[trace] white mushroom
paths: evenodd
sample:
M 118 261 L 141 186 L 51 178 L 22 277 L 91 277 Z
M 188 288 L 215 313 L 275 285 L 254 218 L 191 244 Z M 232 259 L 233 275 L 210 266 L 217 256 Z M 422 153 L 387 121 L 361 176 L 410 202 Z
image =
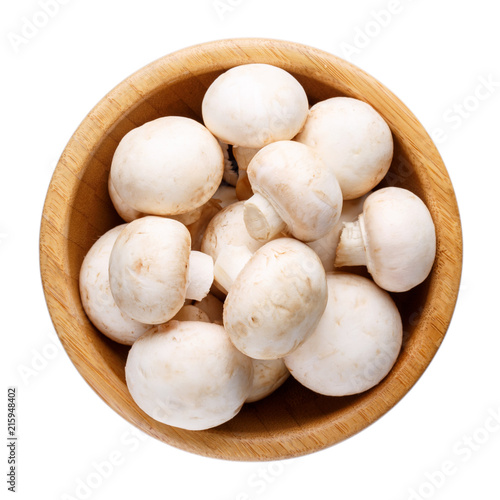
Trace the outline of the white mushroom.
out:
M 237 169 L 246 171 L 250 162 L 255 155 L 260 149 L 260 148 L 233 147 L 232 152 L 239 168 Z
M 176 116 L 169 116 L 156 119 L 132 130 L 123 137 L 114 154 L 110 172 L 111 182 L 118 195 L 125 204 L 137 211 L 155 215 L 177 215 L 192 211 L 206 203 L 212 196 L 221 182 L 224 169 L 224 159 L 222 150 L 217 140 L 204 126 L 192 119 Z
M 344 396 L 362 392 L 376 385 L 387 375 L 397 359 L 402 343 L 402 322 L 399 312 L 390 295 L 367 278 L 347 273 L 327 274 L 328 292 L 328 304 L 322 317 L 312 335 L 297 349 L 285 358 L 285 363 L 294 378 L 306 387 L 320 394 L 331 396 Z
M 223 180 L 231 186 L 235 187 L 238 180 L 238 167 L 235 160 L 233 163 L 230 152 L 230 150 L 232 154 L 232 146 L 223 142 L 218 140 L 220 146 L 223 152 L 224 158 L 224 167 Z
M 223 311 L 223 302 L 213 295 L 210 292 L 207 296 L 200 301 L 195 302 L 195 306 L 206 313 L 210 321 L 210 322 L 217 323 L 222 325 Z
M 248 249 L 250 256 L 265 243 L 256 240 L 249 235 L 243 218 L 244 210 L 244 202 L 242 201 L 228 206 L 223 209 L 212 218 L 207 227 L 204 234 L 201 245 L 201 251 L 213 258 L 214 263 L 217 262 L 220 252 L 226 247 L 244 247 Z M 231 263 L 237 256 L 236 252 L 228 252 L 227 256 L 219 262 L 219 266 L 226 267 L 231 266 Z M 216 273 L 214 283 L 222 292 L 227 293 L 227 290 L 222 286 L 218 278 Z
M 207 313 L 200 308 L 192 304 L 188 304 L 183 306 L 179 311 L 171 320 L 184 321 L 197 321 L 206 322 L 210 323 L 211 321 Z
M 169 215 L 168 217 L 178 221 L 187 226 L 189 226 L 195 223 L 200 219 L 205 208 L 211 201 L 210 199 L 208 202 L 201 206 L 191 211 L 176 215 Z
M 211 256 L 215 262 L 221 249 L 228 245 L 246 245 L 252 253 L 264 244 L 252 238 L 248 233 L 243 219 L 244 207 L 244 202 L 239 201 L 224 208 L 213 217 L 208 224 L 203 237 L 201 245 L 201 251 Z
M 145 323 L 156 324 L 164 323 L 173 317 L 184 304 L 185 298 L 200 300 L 209 292 L 213 277 L 213 261 L 211 257 L 196 251 L 191 251 L 191 240 L 189 232 L 183 224 L 172 219 L 154 216 L 147 216 L 131 222 L 119 235 L 112 249 L 109 266 L 110 285 L 113 296 L 119 308 L 132 318 Z
M 264 64 L 247 64 L 231 68 L 218 77 L 210 86 L 205 94 L 202 104 L 203 121 L 208 129 L 222 141 L 232 145 L 253 148 L 259 148 L 276 141 L 292 139 L 301 129 L 306 119 L 308 111 L 308 101 L 306 93 L 298 81 L 288 72 L 275 66 Z
M 236 184 L 236 195 L 238 200 L 242 201 L 250 199 L 254 194 L 246 171 L 242 170 L 239 175 L 238 180 Z
M 322 158 L 329 169 L 334 172 L 340 185 L 344 200 L 357 198 L 365 194 L 377 185 L 386 174 L 391 164 L 393 153 L 393 141 L 391 132 L 388 125 L 372 106 L 360 100 L 346 97 L 335 97 L 319 102 L 311 107 L 308 118 L 302 131 L 295 139 L 314 148 Z
M 136 210 L 126 204 L 118 194 L 111 181 L 111 175 L 108 178 L 108 189 L 111 200 L 115 209 L 120 217 L 126 222 L 130 222 L 149 214 L 147 214 Z M 188 212 L 176 215 L 170 215 L 167 217 L 177 220 L 187 226 L 191 225 L 199 220 L 206 209 L 205 208 L 214 201 L 210 200 L 200 207 Z
M 144 213 L 134 209 L 125 203 L 119 195 L 113 185 L 111 181 L 111 176 L 108 176 L 108 191 L 113 205 L 116 211 L 121 218 L 126 222 L 130 222 L 134 220 L 142 217 L 146 215 Z
M 224 294 L 227 295 L 227 294 L 238 275 L 251 258 L 253 254 L 246 245 L 226 245 L 221 249 L 215 262 L 214 263 L 214 283 L 218 289 Z
M 288 378 L 290 373 L 285 364 L 283 359 L 263 360 L 252 359 L 253 365 L 253 380 L 250 393 L 245 402 L 248 403 L 255 402 L 268 396 L 282 385 Z
M 322 264 L 315 252 L 302 242 L 289 238 L 279 238 L 269 242 L 257 250 L 239 273 L 230 287 L 224 305 L 224 326 L 233 344 L 242 352 L 248 356 L 257 359 L 275 359 L 280 358 L 292 352 L 310 335 L 317 324 L 325 308 L 327 299 L 326 278 Z
M 229 205 L 238 201 L 235 187 L 227 185 L 222 183 L 217 190 L 212 199 L 220 201 L 221 208 L 223 208 Z
M 80 293 L 83 307 L 90 320 L 98 330 L 111 339 L 121 344 L 130 345 L 151 327 L 151 325 L 142 323 L 131 318 L 119 309 L 111 293 L 108 270 L 111 251 L 116 240 L 127 224 L 121 224 L 108 231 L 95 242 L 84 258 L 80 271 L 79 282 Z
M 436 255 L 436 237 L 434 224 L 429 211 L 421 199 L 408 190 L 396 187 L 388 187 L 376 191 L 366 198 L 362 213 L 354 223 L 345 223 L 337 249 L 335 267 L 359 265 L 366 266 L 373 279 L 380 287 L 392 292 L 404 292 L 421 283 L 430 273 Z
M 247 173 L 255 195 L 245 202 L 244 218 L 249 234 L 256 239 L 266 241 L 286 228 L 296 238 L 303 241 L 312 241 L 323 237 L 335 224 L 340 216 L 342 205 L 342 193 L 334 174 L 326 168 L 320 157 L 312 148 L 294 141 L 279 141 L 263 148 L 254 156 L 248 167 Z
M 364 201 L 368 195 L 352 200 L 346 200 L 343 202 L 342 211 L 339 219 L 330 231 L 323 237 L 315 241 L 307 242 L 308 247 L 309 246 L 317 253 L 321 260 L 326 272 L 330 272 L 335 270 L 334 262 L 336 250 L 340 239 L 340 235 L 343 228 L 343 222 L 352 222 L 356 220 L 358 216 L 362 211 Z
M 201 207 L 202 209 L 199 218 L 194 222 L 186 226 L 191 236 L 191 246 L 192 250 L 201 250 L 201 243 L 205 232 L 208 225 L 212 219 L 222 208 L 219 200 L 213 198 Z
M 171 321 L 165 324 L 155 327 L 142 336 L 130 349 L 125 368 L 126 382 L 131 395 L 138 406 L 147 414 L 156 420 L 165 424 L 189 430 L 202 430 L 217 426 L 233 418 L 240 410 L 250 391 L 253 374 L 253 369 L 251 360 L 239 352 L 230 342 L 222 326 L 210 323 L 186 321 Z

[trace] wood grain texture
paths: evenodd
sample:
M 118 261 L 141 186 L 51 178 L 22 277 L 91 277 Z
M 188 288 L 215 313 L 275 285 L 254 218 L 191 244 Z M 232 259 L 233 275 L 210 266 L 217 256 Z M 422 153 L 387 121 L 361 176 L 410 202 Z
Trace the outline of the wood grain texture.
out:
M 462 248 L 460 219 L 452 184 L 438 151 L 421 125 L 401 101 L 376 80 L 349 63 L 317 49 L 285 41 L 262 39 L 236 39 L 217 41 L 195 46 L 165 56 L 133 74 L 104 97 L 82 122 L 67 145 L 56 168 L 46 198 L 40 231 L 40 266 L 45 296 L 54 326 L 69 357 L 84 378 L 101 398 L 121 416 L 150 435 L 171 445 L 200 455 L 235 460 L 258 460 L 281 459 L 310 453 L 340 442 L 371 424 L 396 404 L 410 389 L 422 374 L 435 354 L 445 335 L 455 307 L 461 274 Z M 273 64 L 291 72 L 305 88 L 311 104 L 330 97 L 342 95 L 358 98 L 371 104 L 387 121 L 394 135 L 395 153 L 391 169 L 381 185 L 396 185 L 410 189 L 422 198 L 429 208 L 437 228 L 437 258 L 431 274 L 423 284 L 408 292 L 393 295 L 404 319 L 404 345 L 394 368 L 378 386 L 360 395 L 338 398 L 322 396 L 305 389 L 291 378 L 271 396 L 259 402 L 246 405 L 237 417 L 222 426 L 204 431 L 185 431 L 156 422 L 140 410 L 132 400 L 125 385 L 124 366 L 128 349 L 109 340 L 94 328 L 83 311 L 78 291 L 78 274 L 84 256 L 99 236 L 112 227 L 122 222 L 114 210 L 107 192 L 107 179 L 113 153 L 120 139 L 131 129 L 157 117 L 168 115 L 182 115 L 201 121 L 201 104 L 204 93 L 212 81 L 227 68 L 253 62 Z

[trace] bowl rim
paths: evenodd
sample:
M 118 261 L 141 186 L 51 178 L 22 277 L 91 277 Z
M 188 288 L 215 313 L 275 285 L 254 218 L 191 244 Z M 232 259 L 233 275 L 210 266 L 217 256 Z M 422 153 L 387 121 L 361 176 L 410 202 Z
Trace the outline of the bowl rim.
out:
M 439 152 L 422 125 L 403 103 L 377 80 L 353 64 L 323 50 L 299 43 L 267 38 L 231 38 L 196 44 L 165 55 L 136 71 L 117 85 L 96 104 L 83 120 L 68 142 L 55 169 L 45 199 L 40 228 L 40 269 L 44 294 L 52 322 L 64 348 L 75 367 L 96 393 L 123 418 L 146 433 L 175 447 L 204 456 L 234 460 L 265 460 L 291 458 L 323 449 L 350 437 L 379 419 L 406 395 L 426 369 L 436 353 L 448 329 L 457 300 L 462 268 L 462 237 L 459 210 L 451 181 Z M 297 59 L 319 75 L 327 75 L 354 95 L 361 82 L 387 101 L 384 117 L 395 134 L 394 125 L 403 118 L 415 135 L 414 143 L 405 145 L 413 159 L 425 165 L 427 180 L 426 187 L 440 203 L 440 211 L 433 210 L 437 230 L 439 255 L 434 266 L 439 270 L 439 279 L 432 279 L 429 289 L 430 295 L 420 316 L 418 328 L 425 330 L 425 348 L 402 353 L 404 359 L 394 369 L 389 381 L 384 379 L 374 393 L 377 400 L 374 406 L 372 397 L 362 397 L 345 411 L 342 420 L 323 419 L 312 428 L 304 429 L 300 427 L 274 437 L 247 439 L 236 432 L 221 433 L 217 428 L 195 433 L 172 428 L 168 436 L 158 430 L 139 410 L 131 414 L 122 407 L 126 402 L 120 394 L 112 396 L 99 378 L 108 375 L 90 366 L 72 339 L 79 329 L 73 324 L 74 306 L 63 286 L 70 278 L 64 249 L 67 236 L 67 222 L 76 191 L 81 172 L 109 130 L 120 118 L 123 112 L 166 84 L 174 81 L 188 61 L 205 61 L 198 69 L 200 73 L 250 62 L 266 62 L 290 69 Z M 221 66 L 220 57 L 224 57 L 226 62 Z M 430 181 L 439 180 L 439 187 Z

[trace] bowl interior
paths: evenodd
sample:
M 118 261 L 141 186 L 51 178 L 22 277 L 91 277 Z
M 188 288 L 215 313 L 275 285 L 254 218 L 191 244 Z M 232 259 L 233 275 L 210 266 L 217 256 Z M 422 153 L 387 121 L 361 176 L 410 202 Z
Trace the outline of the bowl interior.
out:
M 74 364 L 93 389 L 119 414 L 144 431 L 169 444 L 198 454 L 220 458 L 252 460 L 284 458 L 308 453 L 334 444 L 366 427 L 390 409 L 414 384 L 433 357 L 445 334 L 455 305 L 461 270 L 461 238 L 459 218 L 454 193 L 445 168 L 435 146 L 413 115 L 392 93 L 371 77 L 349 63 L 321 51 L 293 43 L 258 39 L 242 39 L 213 42 L 197 46 L 166 56 L 135 73 L 110 92 L 87 116 L 68 144 L 55 171 L 48 193 L 42 220 L 40 247 L 42 279 L 49 310 L 60 339 Z M 125 385 L 124 369 L 128 348 L 115 343 L 98 332 L 88 320 L 82 308 L 78 287 L 78 274 L 85 254 L 100 235 L 122 221 L 114 210 L 107 191 L 107 180 L 113 153 L 121 138 L 131 129 L 160 116 L 181 115 L 201 121 L 201 102 L 206 89 L 217 76 L 230 67 L 251 62 L 261 62 L 277 65 L 293 74 L 305 88 L 311 104 L 333 96 L 350 96 L 367 101 L 385 118 L 394 134 L 395 152 L 390 171 L 381 184 L 405 187 L 420 196 L 428 206 L 436 224 L 438 247 L 436 260 L 432 273 L 424 283 L 408 292 L 393 295 L 404 322 L 404 344 L 397 362 L 390 374 L 377 387 L 358 395 L 338 398 L 322 396 L 306 389 L 291 378 L 269 398 L 245 406 L 233 420 L 217 428 L 204 431 L 185 431 L 156 422 L 141 411 L 132 400 Z

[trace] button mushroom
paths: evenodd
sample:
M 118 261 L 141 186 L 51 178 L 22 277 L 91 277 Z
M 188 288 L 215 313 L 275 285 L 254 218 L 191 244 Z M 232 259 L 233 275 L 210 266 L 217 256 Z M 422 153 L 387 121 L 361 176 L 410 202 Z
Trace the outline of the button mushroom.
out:
M 399 187 L 388 187 L 376 191 L 366 198 L 363 207 L 363 212 L 354 223 L 345 223 L 337 249 L 335 263 L 336 267 L 359 265 L 366 266 L 373 279 L 380 287 L 392 292 L 404 292 L 420 284 L 430 273 L 436 255 L 436 237 L 434 224 L 429 211 L 421 199 L 410 191 Z
M 195 302 L 195 306 L 199 309 L 205 312 L 209 318 L 210 322 L 217 323 L 222 325 L 223 309 L 223 302 L 213 295 L 210 292 L 207 296 L 200 301 Z
M 257 250 L 239 273 L 230 287 L 224 305 L 223 319 L 224 325 L 233 344 L 242 352 L 248 356 L 257 359 L 275 359 L 280 358 L 292 352 L 310 335 L 317 324 L 325 308 L 327 299 L 326 278 L 322 264 L 315 252 L 302 242 L 291 238 L 279 238 L 267 243 Z
M 224 167 L 223 180 L 231 186 L 235 187 L 238 180 L 238 166 L 236 161 L 234 158 L 232 150 L 232 146 L 223 142 L 218 140 L 220 146 L 223 152 L 224 158 Z
M 255 155 L 260 149 L 260 148 L 233 147 L 232 152 L 237 163 L 239 171 L 243 170 L 246 171 L 250 162 Z
M 395 363 L 402 344 L 402 322 L 399 312 L 390 295 L 367 278 L 347 273 L 327 274 L 328 292 L 328 302 L 324 313 L 312 335 L 298 348 L 283 359 L 293 377 L 306 387 L 318 393 L 329 396 L 345 396 L 365 391 L 377 384 L 386 376 Z
M 179 311 L 171 320 L 184 321 L 197 321 L 206 322 L 210 323 L 211 321 L 207 313 L 200 308 L 192 304 L 188 304 L 183 306 Z
M 108 190 L 110 198 L 115 209 L 119 216 L 126 222 L 130 222 L 134 220 L 142 217 L 146 215 L 144 213 L 134 209 L 125 203 L 121 198 L 114 187 L 111 181 L 111 175 L 108 178 Z
M 243 217 L 244 211 L 244 202 L 240 201 L 232 204 L 224 208 L 212 218 L 207 227 L 204 234 L 201 245 L 201 251 L 206 254 L 211 256 L 216 263 L 220 253 L 226 246 L 241 246 L 247 248 L 251 256 L 259 247 L 263 246 L 264 242 L 257 241 L 248 234 Z M 219 266 L 226 267 L 230 266 L 232 261 L 236 254 L 229 252 L 223 260 L 219 262 Z M 227 294 L 225 287 L 221 285 L 216 274 L 214 283 L 217 288 Z
M 246 245 L 227 245 L 221 249 L 214 264 L 214 281 L 217 285 L 217 288 L 227 295 L 227 294 L 238 275 L 251 258 L 253 254 Z
M 191 246 L 192 250 L 200 250 L 203 237 L 207 227 L 211 220 L 222 208 L 222 206 L 219 199 L 212 198 L 205 204 L 201 208 L 199 218 L 194 222 L 188 225 L 182 220 L 179 221 L 185 224 L 191 236 Z M 179 218 L 173 217 L 177 220 Z
M 339 220 L 337 222 L 327 234 L 318 240 L 307 242 L 308 247 L 309 246 L 317 253 L 321 260 L 326 272 L 331 272 L 335 270 L 334 262 L 336 250 L 340 239 L 340 235 L 343 228 L 343 222 L 354 222 L 360 213 L 362 213 L 362 207 L 367 195 L 353 200 L 344 200 L 341 213 Z
M 168 116 L 153 120 L 128 132 L 121 140 L 113 156 L 110 173 L 112 186 L 123 202 L 136 211 L 156 215 L 179 215 L 194 210 L 208 201 L 216 191 L 222 179 L 224 168 L 224 159 L 222 150 L 217 140 L 204 126 L 192 119 L 176 116 Z
M 252 359 L 253 365 L 253 379 L 250 393 L 245 402 L 249 403 L 258 401 L 268 396 L 282 385 L 288 378 L 290 373 L 282 359 L 262 360 Z
M 211 323 L 187 321 L 171 321 L 153 328 L 135 342 L 129 352 L 125 368 L 126 382 L 132 398 L 143 411 L 156 420 L 169 425 L 188 430 L 202 430 L 217 426 L 233 418 L 239 411 L 250 392 L 253 375 L 252 361 L 237 350 L 230 342 L 222 326 Z
M 265 64 L 247 64 L 231 68 L 218 77 L 210 86 L 206 92 L 202 102 L 202 110 L 203 120 L 207 128 L 222 141 L 232 145 L 253 148 L 260 148 L 272 142 L 292 139 L 301 129 L 306 119 L 308 111 L 308 99 L 303 87 L 290 73 L 280 68 Z
M 130 345 L 152 326 L 135 320 L 124 313 L 117 305 L 111 293 L 108 270 L 111 251 L 116 240 L 127 224 L 121 224 L 108 231 L 95 242 L 84 258 L 80 271 L 79 280 L 80 295 L 83 307 L 90 320 L 98 330 L 111 339 L 121 344 Z
M 245 210 L 244 217 L 248 232 L 254 239 L 267 241 L 278 233 L 286 229 L 296 238 L 303 241 L 317 240 L 325 235 L 339 219 L 342 207 L 342 193 L 334 174 L 326 168 L 320 157 L 312 148 L 294 141 L 281 141 L 269 145 L 260 150 L 251 160 L 247 171 L 251 186 L 255 194 L 245 202 Z
M 251 185 L 246 171 L 242 170 L 240 172 L 236 186 L 236 195 L 238 199 L 243 201 L 251 198 L 254 193 Z
M 125 203 L 118 194 L 111 181 L 111 175 L 108 179 L 108 189 L 110 197 L 114 207 L 118 214 L 126 223 L 142 217 L 148 214 L 136 210 Z M 205 208 L 211 201 L 210 199 L 206 204 L 191 211 L 176 215 L 169 215 L 168 217 L 179 221 L 188 226 L 189 225 L 193 224 L 199 220 Z
M 365 194 L 377 185 L 386 174 L 391 164 L 393 153 L 393 141 L 391 132 L 388 125 L 372 106 L 360 100 L 346 97 L 336 97 L 321 101 L 311 107 L 309 114 L 303 129 L 297 136 L 295 140 L 313 147 L 319 154 L 329 169 L 335 173 L 345 200 L 358 198 Z
M 213 279 L 213 262 L 211 257 L 196 251 L 190 251 L 191 240 L 189 232 L 183 224 L 172 219 L 154 216 L 147 216 L 129 223 L 118 237 L 111 252 L 109 266 L 110 286 L 114 299 L 122 311 L 138 321 L 151 324 L 158 324 L 166 322 L 174 316 L 184 304 L 185 299 L 201 300 L 209 292 Z
M 219 187 L 216 192 L 213 196 L 213 199 L 219 201 L 222 208 L 227 206 L 238 201 L 238 197 L 237 196 L 235 187 L 222 183 Z

